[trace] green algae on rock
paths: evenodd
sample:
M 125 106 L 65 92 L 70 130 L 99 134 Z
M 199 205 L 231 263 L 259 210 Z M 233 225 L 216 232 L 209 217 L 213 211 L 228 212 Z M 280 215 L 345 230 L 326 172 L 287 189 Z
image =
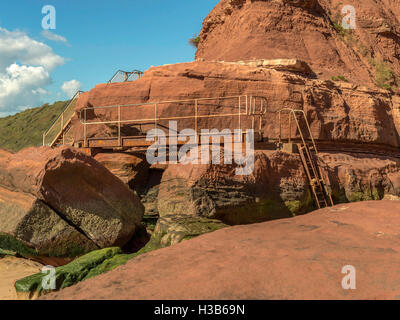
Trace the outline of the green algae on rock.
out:
M 228 226 L 219 221 L 199 217 L 180 215 L 170 215 L 160 219 L 150 240 L 147 245 L 137 252 L 132 254 L 123 254 L 121 249 L 116 247 L 98 250 L 89 253 L 64 266 L 56 268 L 56 291 L 65 288 L 112 270 L 126 263 L 130 260 L 140 255 L 159 249 L 176 244 L 184 240 L 189 240 L 200 235 L 218 230 Z M 42 284 L 42 280 L 47 275 L 39 273 L 17 281 L 14 286 L 20 299 L 34 299 L 50 292 L 43 289 Z
M 55 269 L 56 283 L 56 289 L 59 290 L 68 287 L 81 281 L 86 280 L 89 273 L 92 269 L 99 265 L 104 261 L 111 258 L 116 255 L 122 253 L 120 248 L 115 247 L 113 248 L 107 248 L 91 252 L 79 258 L 68 264 Z M 19 297 L 22 298 L 35 298 L 47 293 L 49 293 L 42 286 L 42 282 L 46 274 L 42 273 L 38 273 L 15 282 L 15 288 Z

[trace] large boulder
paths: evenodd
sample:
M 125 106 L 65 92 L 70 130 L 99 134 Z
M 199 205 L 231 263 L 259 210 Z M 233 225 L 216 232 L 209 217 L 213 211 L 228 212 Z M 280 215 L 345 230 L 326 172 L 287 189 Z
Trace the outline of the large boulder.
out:
M 37 255 L 46 254 L 59 257 L 79 255 L 95 248 L 101 248 L 113 246 L 122 246 L 130 240 L 141 222 L 143 209 L 139 199 L 124 183 L 91 157 L 84 154 L 75 149 L 65 147 L 53 149 L 45 147 L 39 148 L 29 148 L 0 159 L 0 185 L 4 190 L 1 195 L 0 208 L 0 234 L 11 236 L 16 240 L 25 244 Z
M 306 178 L 298 155 L 281 152 L 263 151 L 255 151 L 254 171 L 249 175 L 236 175 L 237 165 L 198 165 L 170 164 L 164 174 L 159 188 L 158 203 L 158 211 L 161 217 L 173 214 L 198 216 L 218 219 L 230 224 L 254 223 L 279 218 L 291 217 L 295 214 L 305 213 L 313 209 L 313 203 Z
M 136 191 L 140 194 L 143 193 L 146 187 L 149 173 L 149 165 L 145 159 L 143 159 L 143 156 L 138 155 L 134 155 L 126 153 L 117 153 L 100 153 L 94 156 L 95 160 L 103 165 L 132 189 Z
M 57 265 L 62 264 L 76 256 L 92 250 L 96 250 L 99 247 L 89 238 L 72 226 L 41 200 L 29 194 L 10 191 L 0 186 L 0 248 L 11 250 L 27 258 L 33 258 L 48 264 Z

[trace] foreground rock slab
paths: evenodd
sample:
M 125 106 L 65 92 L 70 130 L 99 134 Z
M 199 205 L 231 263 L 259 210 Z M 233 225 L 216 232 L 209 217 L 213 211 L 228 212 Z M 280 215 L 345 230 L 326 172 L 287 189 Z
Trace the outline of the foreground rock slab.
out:
M 112 271 L 56 293 L 48 295 L 45 299 L 392 299 L 398 297 L 400 276 L 398 272 L 400 244 L 400 201 L 370 201 L 369 202 L 346 204 L 317 211 L 306 216 L 251 225 L 223 229 L 180 244 L 143 255 Z M 342 269 L 348 265 L 355 266 L 357 273 L 357 290 L 343 290 L 342 285 L 343 278 Z
M 179 243 L 182 241 L 191 239 L 200 235 L 217 230 L 228 226 L 217 220 L 186 216 L 167 216 L 159 220 L 150 241 L 141 249 L 137 252 L 132 254 L 123 254 L 120 248 L 109 248 L 93 251 L 81 257 L 66 265 L 57 268 L 55 273 L 56 275 L 56 291 L 65 288 L 99 275 L 110 271 L 138 256 L 156 250 Z M 35 299 L 51 292 L 42 288 L 42 284 L 45 274 L 38 273 L 19 280 L 15 282 L 15 288 L 18 298 L 22 300 L 29 299 Z
M 7 256 L 0 259 L 0 300 L 13 300 L 18 299 L 14 287 L 14 281 L 23 277 L 34 274 L 41 271 L 43 266 L 36 262 L 24 259 L 11 256 Z

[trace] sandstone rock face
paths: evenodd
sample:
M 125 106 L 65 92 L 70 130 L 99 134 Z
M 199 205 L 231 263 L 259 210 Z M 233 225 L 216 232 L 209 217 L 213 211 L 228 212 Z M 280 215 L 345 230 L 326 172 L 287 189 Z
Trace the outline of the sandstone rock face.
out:
M 102 84 L 81 96 L 77 103 L 77 112 L 89 105 L 94 106 L 119 105 L 180 99 L 189 99 L 204 97 L 214 97 L 241 95 L 252 95 L 265 97 L 267 104 L 267 114 L 263 117 L 262 128 L 264 138 L 277 139 L 279 135 L 279 124 L 277 112 L 283 108 L 290 108 L 304 110 L 310 123 L 314 138 L 323 141 L 331 141 L 345 143 L 365 143 L 395 147 L 400 146 L 399 133 L 399 113 L 400 99 L 384 90 L 372 89 L 348 83 L 308 79 L 298 74 L 245 65 L 219 62 L 193 62 L 152 68 L 145 73 L 142 79 L 128 83 Z M 182 104 L 171 103 L 158 106 L 159 116 L 194 115 L 194 103 Z M 141 119 L 154 117 L 154 105 L 149 106 L 125 108 L 122 114 L 122 119 Z M 238 117 L 209 118 L 202 126 L 221 130 L 226 128 L 233 129 L 238 128 Z M 100 137 L 115 136 L 115 127 L 103 125 L 88 125 L 87 137 Z M 104 109 L 92 113 L 89 118 L 97 120 L 117 120 L 116 108 L 113 112 L 105 113 Z M 76 142 L 83 139 L 83 127 L 76 115 L 73 127 Z M 179 130 L 194 127 L 194 120 L 178 121 Z M 138 128 L 131 125 L 127 125 L 122 128 L 126 134 L 139 135 Z M 288 122 L 285 115 L 282 126 L 282 135 L 286 138 L 289 133 Z M 242 128 L 251 128 L 251 117 L 242 116 Z M 202 106 L 202 112 L 221 112 L 212 107 Z M 141 127 L 143 134 L 154 128 L 154 124 Z M 237 105 L 237 100 L 230 100 L 230 108 Z M 299 136 L 293 127 L 292 136 Z M 222 101 L 213 101 L 216 106 Z M 168 121 L 161 124 L 168 127 Z
M 97 245 L 64 220 L 52 209 L 41 200 L 29 194 L 18 192 L 13 192 L 1 187 L 0 188 L 0 208 L 1 224 L 0 233 L 0 246 L 17 252 L 21 255 L 28 257 L 35 257 L 36 260 L 57 264 L 62 263 L 63 259 L 57 258 L 71 258 L 82 253 L 97 249 Z M 14 244 L 10 243 L 12 238 L 15 238 Z
M 324 153 L 320 156 L 328 166 L 329 174 L 333 189 L 334 196 L 337 202 L 344 201 L 350 201 L 352 202 L 370 200 L 380 200 L 384 198 L 396 198 L 400 196 L 400 159 L 388 157 L 371 155 L 347 154 L 332 154 Z
M 108 169 L 112 173 L 119 178 L 132 189 L 136 190 L 140 193 L 142 192 L 147 183 L 149 170 L 149 166 L 146 160 L 137 156 L 129 154 L 119 153 L 98 153 L 94 158 Z
M 371 201 L 344 205 L 323 209 L 309 215 L 289 219 L 223 229 L 171 247 L 143 255 L 112 271 L 43 298 L 47 299 L 167 299 L 186 299 L 205 300 L 242 299 L 246 300 L 271 299 L 395 299 L 398 294 L 398 285 L 400 278 L 398 271 L 400 244 L 399 201 Z M 357 273 L 357 290 L 343 290 L 342 285 L 343 276 L 342 269 L 348 265 L 355 266 Z
M 260 152 L 255 153 L 255 165 L 254 172 L 248 176 L 236 176 L 236 165 L 170 165 L 164 174 L 159 188 L 158 203 L 158 211 L 161 217 L 172 214 L 191 215 L 219 219 L 230 224 L 239 224 L 259 222 L 279 218 L 290 217 L 294 214 L 304 213 L 310 210 L 313 205 L 299 156 L 281 152 Z
M 377 71 L 370 59 L 377 59 L 386 63 L 396 76 L 400 75 L 399 45 L 398 38 L 400 34 L 399 23 L 399 4 L 392 0 L 365 0 L 361 1 L 351 0 L 344 3 L 339 0 L 312 0 L 308 1 L 264 0 L 259 1 L 247 0 L 222 0 L 211 12 L 203 23 L 196 59 L 203 60 L 234 61 L 256 59 L 287 59 L 296 58 L 306 61 L 314 72 L 324 79 L 329 79 L 333 76 L 343 75 L 354 83 L 369 85 L 376 83 Z M 353 5 L 356 13 L 356 30 L 344 30 L 341 25 L 343 16 L 340 11 L 346 5 Z M 393 76 L 389 81 L 396 87 Z
M 56 268 L 55 272 L 56 280 L 56 290 L 62 289 L 68 287 L 81 281 L 84 281 L 96 275 L 96 270 L 102 267 L 103 264 L 115 257 L 122 254 L 121 248 L 116 247 L 93 251 L 78 258 L 69 264 Z M 47 274 L 33 272 L 30 276 L 18 279 L 15 283 L 15 290 L 19 300 L 37 299 L 39 297 L 49 292 L 50 291 L 43 288 L 43 279 Z
M 104 167 L 92 158 L 74 149 L 66 147 L 53 149 L 45 147 L 39 148 L 28 148 L 4 158 L 0 158 L 0 186 L 2 191 L 0 205 L 0 230 L 3 240 L 2 245 L 7 242 L 4 238 L 13 237 L 21 246 L 29 248 L 28 255 L 36 256 L 71 257 L 99 248 L 114 246 L 122 246 L 130 240 L 142 218 L 143 208 L 137 196 L 124 184 Z
M 161 217 L 173 214 L 198 216 L 219 219 L 229 224 L 241 224 L 258 222 L 288 217 L 312 211 L 315 207 L 314 203 L 299 155 L 273 151 L 257 151 L 255 155 L 255 167 L 252 175 L 243 177 L 235 175 L 235 167 L 230 165 L 170 165 L 164 174 L 159 189 L 158 200 L 158 211 Z M 333 198 L 335 203 L 371 200 L 380 200 L 386 197 L 400 197 L 400 160 L 396 158 L 369 155 L 333 153 L 321 153 L 321 164 L 331 183 Z
M 264 59 L 260 59 L 256 60 L 244 61 L 233 62 L 233 64 L 246 65 L 252 67 L 260 67 L 284 71 L 289 71 L 296 72 L 300 73 L 304 75 L 312 75 L 313 73 L 308 64 L 303 61 L 296 59 L 274 59 L 270 60 Z
M 16 300 L 17 298 L 14 287 L 14 282 L 19 279 L 36 273 L 40 272 L 43 266 L 37 262 L 25 259 L 9 256 L 0 259 L 0 300 Z

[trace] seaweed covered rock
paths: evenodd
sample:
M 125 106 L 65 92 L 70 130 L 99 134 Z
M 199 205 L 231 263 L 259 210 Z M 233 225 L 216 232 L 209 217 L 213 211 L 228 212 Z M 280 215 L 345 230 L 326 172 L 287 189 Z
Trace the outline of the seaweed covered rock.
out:
M 147 245 L 137 252 L 132 254 L 123 254 L 120 248 L 110 248 L 94 251 L 78 258 L 69 264 L 56 268 L 55 272 L 56 278 L 56 287 L 54 290 L 59 290 L 89 279 L 112 270 L 126 263 L 130 260 L 140 255 L 176 244 L 184 240 L 189 240 L 200 235 L 212 232 L 228 226 L 219 221 L 204 218 L 183 216 L 168 216 L 160 219 L 150 241 Z M 15 286 L 17 294 L 20 299 L 35 299 L 53 290 L 45 290 L 42 285 L 42 281 L 47 274 L 39 273 L 16 281 Z
M 107 248 L 91 252 L 79 258 L 68 264 L 55 269 L 56 285 L 56 291 L 70 286 L 78 282 L 86 280 L 92 277 L 97 266 L 101 265 L 105 261 L 117 255 L 122 253 L 120 248 L 115 247 L 113 248 Z M 19 299 L 33 299 L 49 292 L 48 289 L 43 288 L 43 279 L 48 275 L 45 273 L 38 273 L 22 279 L 15 282 L 15 288 Z
M 160 218 L 158 221 L 151 239 L 148 245 L 148 247 L 152 246 L 161 248 L 177 244 L 184 240 L 189 240 L 200 235 L 208 233 L 227 227 L 227 225 L 218 220 L 186 215 L 168 215 Z
M 0 187 L 2 188 L 0 206 L 0 230 L 1 248 L 19 251 L 23 255 L 65 257 L 79 256 L 94 249 L 115 246 L 123 246 L 131 239 L 140 223 L 143 215 L 143 207 L 138 197 L 124 183 L 91 157 L 71 148 L 65 147 L 53 149 L 45 147 L 25 149 L 17 153 L 0 158 Z
M 37 262 L 19 257 L 13 256 L 11 252 L 5 253 L 5 257 L 3 258 L 0 250 L 0 301 L 7 300 L 13 300 L 17 299 L 17 297 L 14 285 L 15 281 L 24 277 L 35 274 L 41 271 L 43 267 L 43 265 Z

